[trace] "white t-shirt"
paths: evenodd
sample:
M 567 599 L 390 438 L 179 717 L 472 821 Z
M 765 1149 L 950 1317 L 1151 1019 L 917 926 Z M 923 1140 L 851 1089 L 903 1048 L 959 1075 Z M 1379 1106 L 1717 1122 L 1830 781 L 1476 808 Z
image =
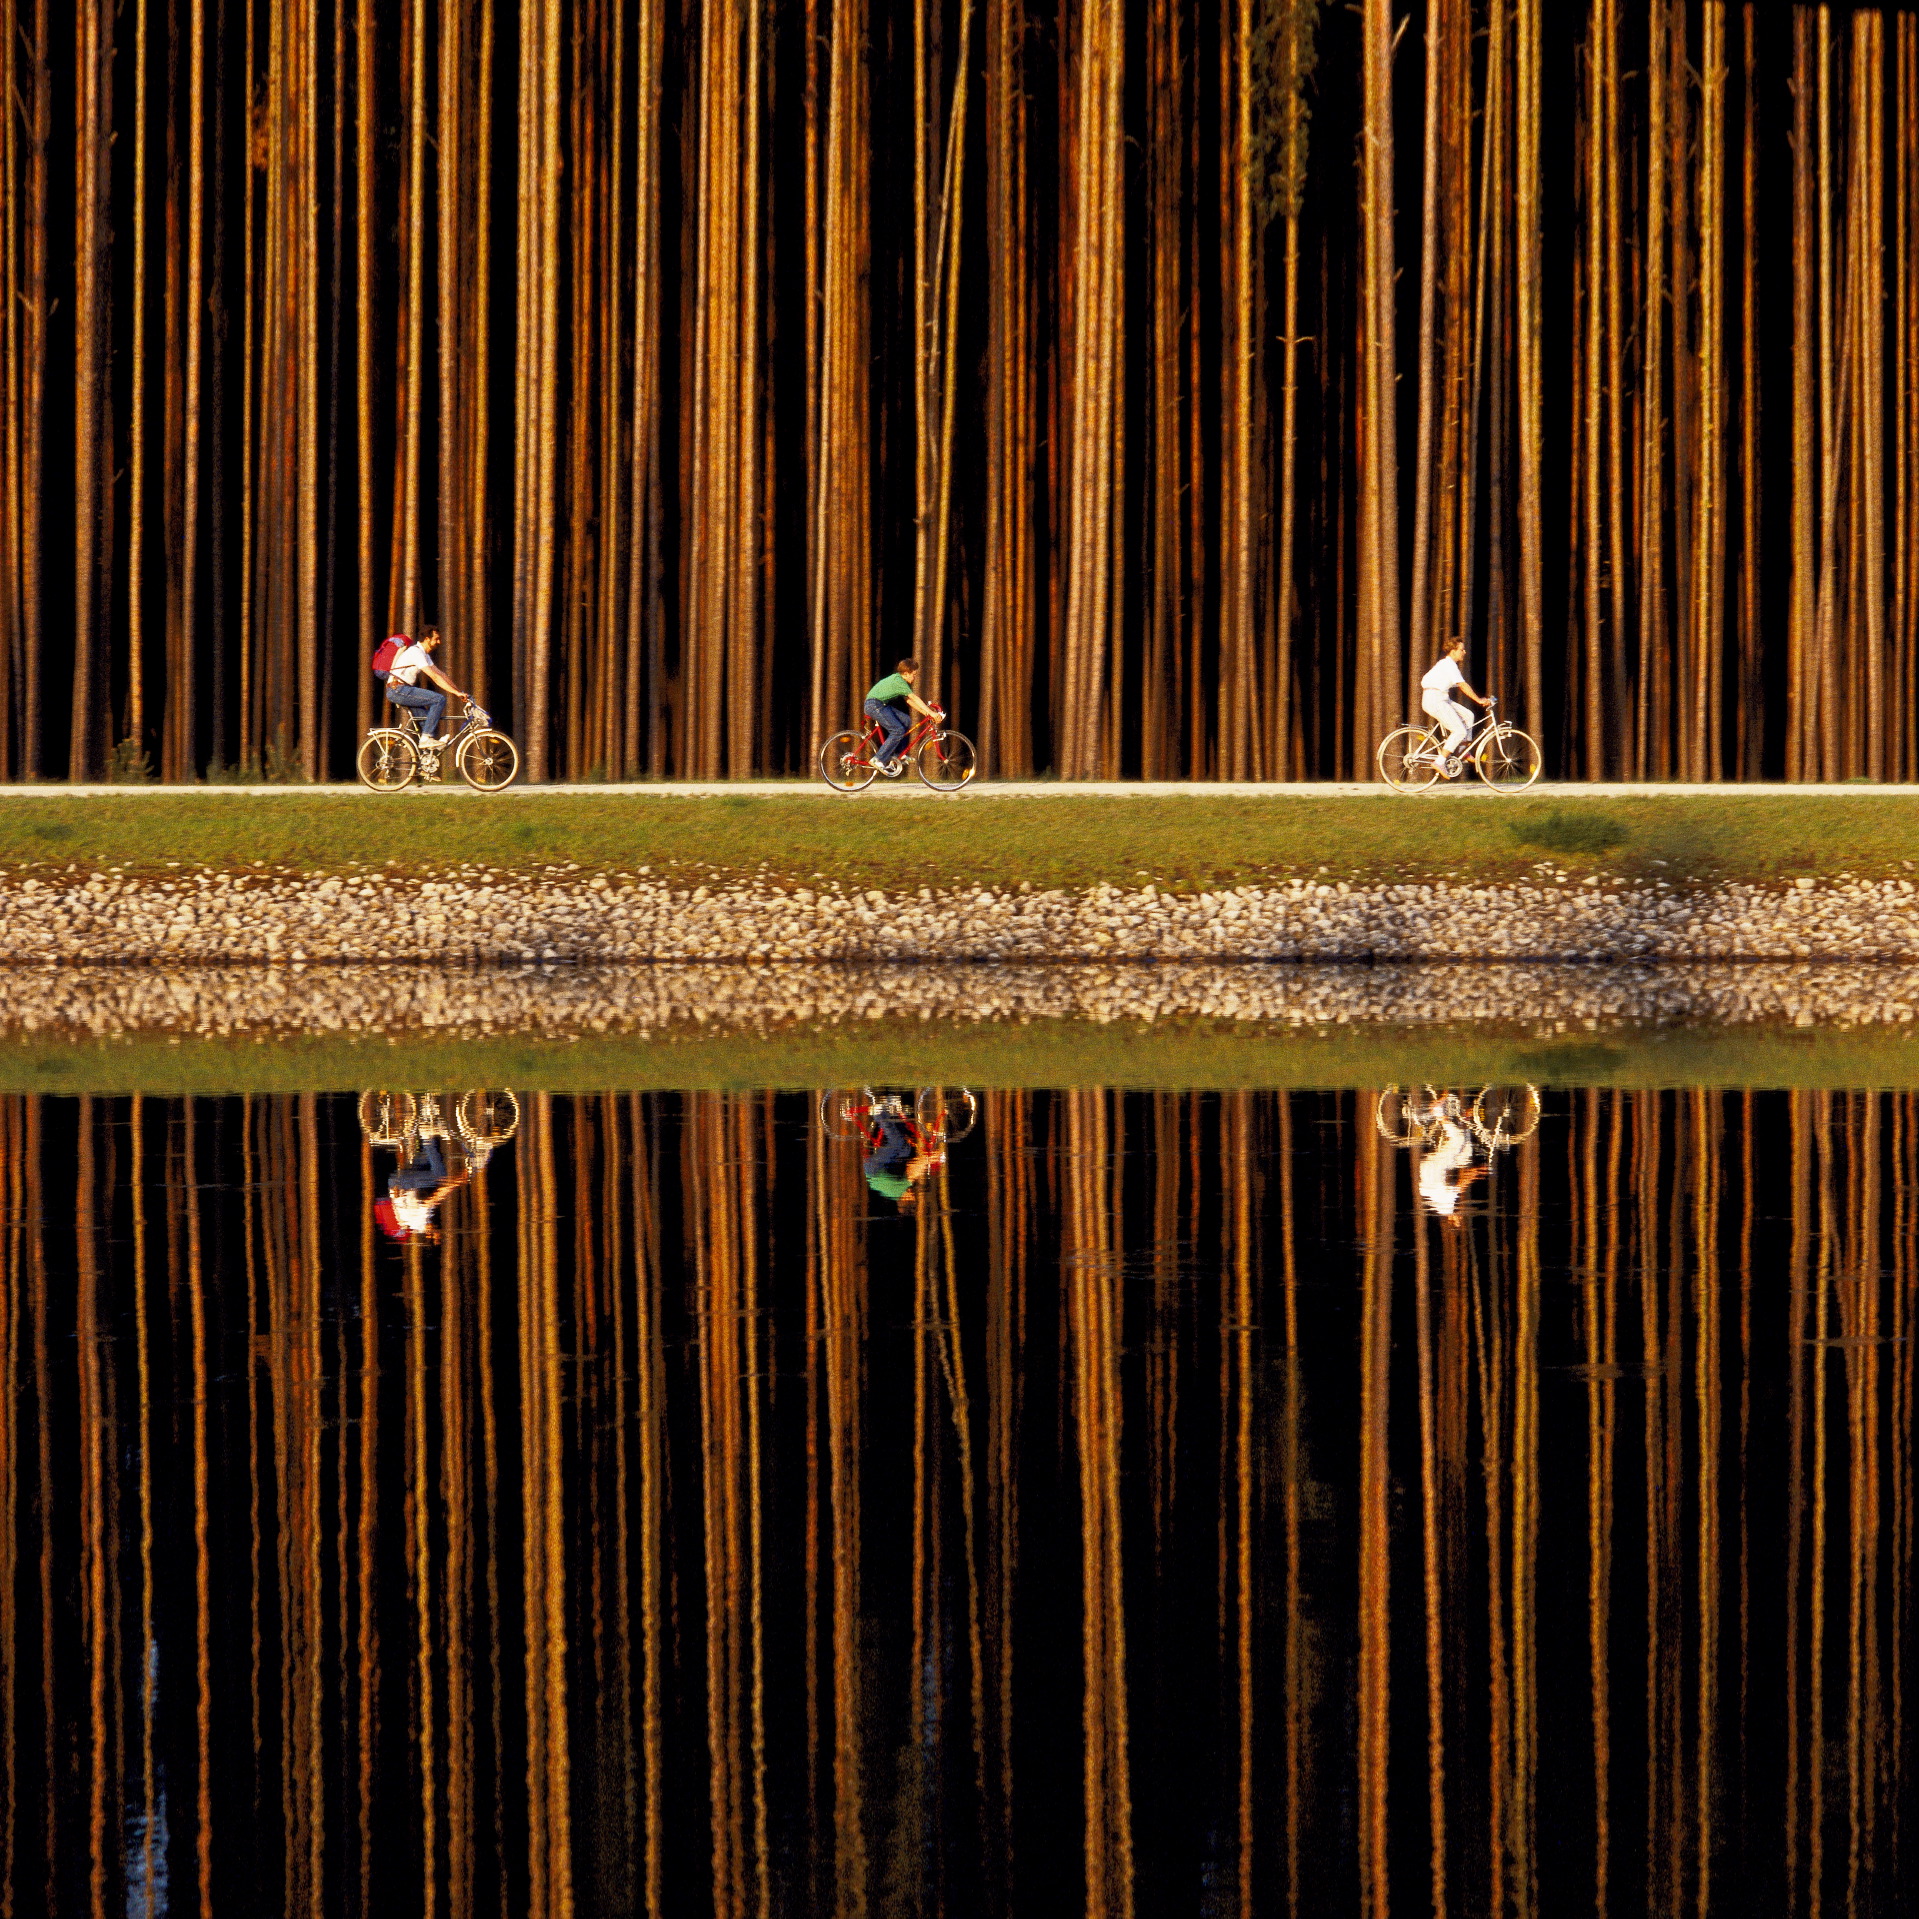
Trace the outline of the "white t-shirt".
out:
M 395 657 L 388 671 L 389 684 L 396 683 L 410 686 L 416 684 L 420 669 L 428 665 L 431 657 L 427 650 L 417 642 L 402 649 Z
M 1417 1182 L 1422 1196 L 1433 1212 L 1448 1217 L 1456 1210 L 1461 1194 L 1453 1176 L 1471 1164 L 1473 1157 L 1472 1142 L 1464 1127 L 1454 1120 L 1447 1119 L 1442 1122 L 1442 1138 L 1421 1160 Z
M 1457 662 L 1448 653 L 1424 674 L 1421 681 L 1422 689 L 1444 694 L 1454 686 L 1463 682 L 1465 676 Z
M 414 1192 L 402 1191 L 391 1195 L 394 1216 L 397 1223 L 415 1234 L 423 1234 L 431 1230 L 433 1224 L 432 1207 L 424 1196 Z

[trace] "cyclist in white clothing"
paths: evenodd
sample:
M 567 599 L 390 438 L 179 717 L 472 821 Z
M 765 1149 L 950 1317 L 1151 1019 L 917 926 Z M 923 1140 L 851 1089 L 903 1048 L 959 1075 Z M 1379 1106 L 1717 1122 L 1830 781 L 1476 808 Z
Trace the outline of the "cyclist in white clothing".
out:
M 1466 649 L 1464 639 L 1455 639 L 1448 645 L 1439 661 L 1424 674 L 1421 681 L 1423 710 L 1446 730 L 1444 749 L 1448 756 L 1456 755 L 1470 734 L 1473 724 L 1472 716 L 1450 695 L 1456 690 L 1485 709 L 1490 703 L 1467 684 L 1460 664 Z M 1459 769 L 1448 765 L 1447 777 L 1455 777 Z
M 1417 1179 L 1419 1192 L 1431 1210 L 1443 1218 L 1456 1218 L 1459 1201 L 1468 1185 L 1485 1176 L 1485 1168 L 1473 1164 L 1473 1141 L 1466 1128 L 1443 1104 L 1434 1108 L 1430 1116 L 1438 1121 L 1440 1137 L 1421 1158 Z

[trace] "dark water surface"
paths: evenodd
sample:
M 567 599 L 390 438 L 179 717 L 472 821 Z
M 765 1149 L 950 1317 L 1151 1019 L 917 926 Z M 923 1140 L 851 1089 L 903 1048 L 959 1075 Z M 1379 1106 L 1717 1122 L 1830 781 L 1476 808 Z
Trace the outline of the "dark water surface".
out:
M 0 1098 L 0 1354 L 8 1389 L 0 1449 L 0 1842 L 12 1913 L 877 1914 L 1893 1913 L 1913 1901 L 1914 1351 L 1919 1095 L 1548 1090 L 1501 1121 L 1465 1087 L 1453 1102 L 1352 1093 L 991 1093 L 887 1108 L 793 1092 L 496 1097 Z

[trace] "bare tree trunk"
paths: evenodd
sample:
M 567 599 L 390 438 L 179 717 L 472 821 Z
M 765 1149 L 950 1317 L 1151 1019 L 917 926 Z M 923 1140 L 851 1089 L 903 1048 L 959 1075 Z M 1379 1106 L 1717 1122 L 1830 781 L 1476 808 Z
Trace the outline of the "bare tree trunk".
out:
M 113 532 L 111 405 L 109 387 L 109 209 L 113 15 L 109 0 L 80 0 L 76 11 L 74 373 L 74 608 L 68 777 L 81 782 L 100 772 L 109 707 L 108 611 Z
M 22 673 L 21 527 L 22 457 L 20 369 L 21 290 L 18 223 L 23 195 L 18 134 L 24 96 L 16 68 L 24 38 L 14 0 L 0 0 L 0 780 L 13 777 L 16 769 L 15 706 Z
M 1788 635 L 1786 776 L 1792 780 L 1816 779 L 1823 769 L 1818 740 L 1818 569 L 1815 531 L 1819 490 L 1819 360 L 1817 350 L 1816 299 L 1818 252 L 1815 233 L 1816 167 L 1814 128 L 1818 84 L 1814 59 L 1813 6 L 1796 5 L 1793 17 L 1793 454 L 1791 542 L 1792 564 Z
M 1885 305 L 1883 277 L 1884 189 L 1883 180 L 1884 16 L 1876 12 L 1859 12 L 1852 19 L 1855 86 L 1854 173 L 1849 212 L 1854 235 L 1849 249 L 1857 282 L 1854 408 L 1858 422 L 1855 465 L 1862 538 L 1853 564 L 1860 569 L 1864 601 L 1863 642 L 1865 649 L 1865 750 L 1861 770 L 1875 781 L 1886 776 L 1889 717 L 1886 693 L 1886 636 L 1884 414 Z
M 1271 779 L 1297 779 L 1302 773 L 1292 746 L 1293 633 L 1295 586 L 1294 557 L 1296 518 L 1299 310 L 1299 216 L 1291 211 L 1285 217 L 1282 324 L 1283 370 L 1275 603 L 1279 641 L 1274 667 L 1273 704 L 1274 745 L 1268 764 Z
M 1073 166 L 1076 215 L 1076 270 L 1072 322 L 1071 422 L 1060 770 L 1064 778 L 1099 778 L 1114 743 L 1110 735 L 1112 617 L 1119 558 L 1117 516 L 1122 365 L 1124 204 L 1122 191 L 1124 30 L 1119 0 L 1088 0 L 1077 56 Z
M 1756 0 L 1744 0 L 1742 24 L 1741 266 L 1740 465 L 1740 565 L 1737 622 L 1739 655 L 1738 732 L 1735 747 L 1736 776 L 1744 781 L 1763 778 L 1765 733 L 1765 691 L 1760 569 L 1761 527 L 1758 273 L 1759 236 Z
M 1362 472 L 1360 656 L 1355 696 L 1354 766 L 1372 771 L 1374 743 L 1412 701 L 1410 677 L 1403 680 L 1399 601 L 1396 410 L 1395 279 L 1393 228 L 1392 30 L 1390 0 L 1365 0 L 1362 16 L 1363 102 L 1362 158 L 1364 259 L 1362 301 L 1364 459 Z
M 1699 129 L 1698 212 L 1700 267 L 1698 482 L 1695 511 L 1694 610 L 1695 687 L 1688 778 L 1716 779 L 1722 766 L 1724 623 L 1724 300 L 1725 0 L 1705 0 L 1700 78 L 1702 106 Z
M 1518 0 L 1516 100 L 1516 247 L 1517 259 L 1520 593 L 1525 692 L 1537 725 L 1544 727 L 1542 552 L 1543 548 L 1542 493 L 1541 237 L 1540 146 L 1541 0 Z
M 986 557 L 981 648 L 980 744 L 989 771 L 1019 776 L 1032 769 L 1032 668 L 1034 633 L 1031 441 L 1034 384 L 1031 360 L 1032 280 L 1023 49 L 1026 21 L 1024 0 L 990 0 L 986 29 L 985 155 L 987 183 Z
M 355 359 L 358 594 L 355 652 L 367 656 L 376 642 L 376 579 L 374 474 L 373 299 L 375 74 L 373 0 L 358 0 L 356 27 L 355 144 Z M 355 735 L 366 733 L 373 716 L 373 682 L 364 668 L 356 673 Z
M 1415 671 L 1423 672 L 1434 658 L 1432 587 L 1434 568 L 1434 494 L 1437 483 L 1435 448 L 1439 348 L 1437 308 L 1441 170 L 1441 118 L 1447 105 L 1442 92 L 1445 51 L 1446 0 L 1429 0 L 1426 9 L 1420 275 L 1420 314 L 1417 346 L 1418 416 L 1414 479 L 1415 497 L 1409 649 Z
M 149 115 L 147 84 L 151 52 L 148 33 L 148 0 L 135 0 L 132 247 L 133 265 L 128 467 L 127 648 L 127 694 L 125 735 L 136 754 L 144 751 L 145 691 L 143 675 L 146 525 L 147 431 L 146 427 L 147 243 L 147 135 Z

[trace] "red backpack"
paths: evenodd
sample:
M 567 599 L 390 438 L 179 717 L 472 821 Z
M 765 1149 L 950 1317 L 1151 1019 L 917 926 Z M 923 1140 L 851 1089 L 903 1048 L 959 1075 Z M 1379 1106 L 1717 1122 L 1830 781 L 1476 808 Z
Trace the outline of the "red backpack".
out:
M 411 1237 L 410 1229 L 398 1221 L 394 1204 L 390 1197 L 376 1201 L 373 1210 L 376 1223 L 381 1231 L 389 1238 L 403 1241 Z
M 399 652 L 408 643 L 405 635 L 395 635 L 384 640 L 371 657 L 370 666 L 374 678 L 382 684 L 386 682 L 393 661 Z

